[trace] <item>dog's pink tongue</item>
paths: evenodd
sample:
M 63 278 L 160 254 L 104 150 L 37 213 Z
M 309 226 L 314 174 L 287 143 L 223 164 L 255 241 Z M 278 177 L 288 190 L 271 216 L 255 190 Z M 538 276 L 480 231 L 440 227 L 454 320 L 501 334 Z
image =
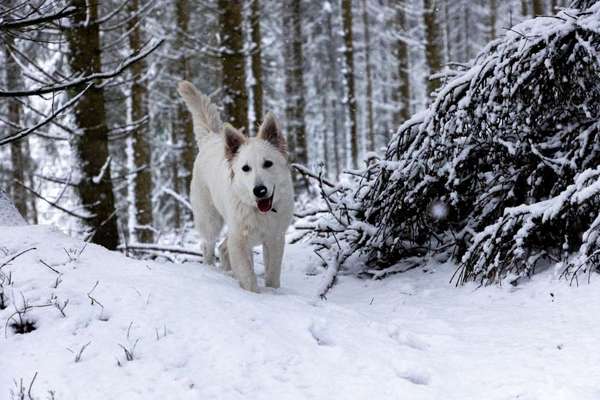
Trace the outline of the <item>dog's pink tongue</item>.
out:
M 263 212 L 267 212 L 271 209 L 272 203 L 272 196 L 271 198 L 258 200 L 257 202 L 257 206 L 260 211 Z

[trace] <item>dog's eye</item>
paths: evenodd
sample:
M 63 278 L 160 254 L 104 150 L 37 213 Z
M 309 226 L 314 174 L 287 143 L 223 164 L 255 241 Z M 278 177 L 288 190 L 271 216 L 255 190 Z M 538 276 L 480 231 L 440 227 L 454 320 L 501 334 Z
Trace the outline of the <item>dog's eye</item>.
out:
M 251 167 L 247 165 L 245 165 L 242 167 L 242 171 L 247 172 L 249 172 L 251 169 Z
M 269 160 L 266 160 L 263 164 L 263 168 L 270 168 L 273 164 L 273 162 Z

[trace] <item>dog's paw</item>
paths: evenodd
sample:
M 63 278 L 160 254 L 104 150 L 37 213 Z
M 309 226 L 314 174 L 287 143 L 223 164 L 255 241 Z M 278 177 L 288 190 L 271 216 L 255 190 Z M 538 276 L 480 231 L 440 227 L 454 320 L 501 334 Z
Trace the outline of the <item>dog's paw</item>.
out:
M 240 280 L 240 287 L 250 292 L 257 293 L 259 293 L 258 286 L 256 282 L 241 282 Z

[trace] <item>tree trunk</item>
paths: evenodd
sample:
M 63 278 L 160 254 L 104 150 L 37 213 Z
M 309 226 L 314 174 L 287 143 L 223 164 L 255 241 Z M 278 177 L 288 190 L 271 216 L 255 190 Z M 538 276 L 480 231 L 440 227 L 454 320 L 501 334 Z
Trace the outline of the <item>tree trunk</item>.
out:
M 260 4 L 260 0 L 253 0 L 252 3 L 251 15 L 252 37 L 253 47 L 251 61 L 251 66 L 253 78 L 253 98 L 254 120 L 254 125 L 251 130 L 253 134 L 257 129 L 258 124 L 262 121 L 263 109 L 263 88 L 262 55 L 262 40 L 260 23 L 261 19 Z
M 429 95 L 440 87 L 440 79 L 431 79 L 432 75 L 437 73 L 442 69 L 442 64 L 440 38 L 439 26 L 436 20 L 435 10 L 434 7 L 437 0 L 424 0 L 424 7 L 423 14 L 425 29 L 426 42 L 425 46 L 426 60 L 429 71 L 429 75 L 427 81 L 427 88 Z
M 410 108 L 411 102 L 410 74 L 409 55 L 409 50 L 407 42 L 403 36 L 407 34 L 405 8 L 407 5 L 405 0 L 401 0 L 396 10 L 396 30 L 400 36 L 398 39 L 396 47 L 396 55 L 398 67 L 398 81 L 399 83 L 398 90 L 394 92 L 397 96 L 398 112 L 397 111 L 394 125 L 397 127 L 402 123 L 410 118 L 411 112 Z
M 174 118 L 172 122 L 172 140 L 175 148 L 171 162 L 171 167 L 173 178 L 173 190 L 187 198 L 189 192 L 196 151 L 196 144 L 191 116 L 188 109 L 180 98 L 176 95 L 177 101 Z M 178 79 L 191 80 L 190 61 L 185 49 L 185 39 L 189 35 L 190 9 L 189 0 L 175 0 L 175 13 L 177 24 L 173 46 L 178 55 L 178 60 L 173 65 L 173 75 Z M 174 205 L 174 223 L 176 227 L 182 226 L 183 222 L 181 206 L 178 202 Z
M 495 40 L 497 37 L 496 27 L 497 21 L 497 10 L 498 12 L 497 4 L 497 0 L 490 0 L 490 34 L 491 40 Z
M 544 0 L 533 0 L 533 15 L 536 16 L 541 16 L 545 14 Z
M 91 217 L 86 221 L 91 231 L 91 241 L 112 250 L 118 247 L 118 232 L 108 145 L 108 130 L 106 122 L 105 96 L 103 87 L 97 86 L 90 89 L 74 106 L 74 121 L 82 135 L 73 137 L 74 152 L 78 156 L 81 173 L 76 188 L 84 208 Z M 71 4 L 80 11 L 72 15 L 71 26 L 66 28 L 66 36 L 69 48 L 68 60 L 72 73 L 77 76 L 92 74 L 101 72 L 101 49 L 99 27 L 95 22 L 98 18 L 98 3 L 84 0 L 71 0 Z M 69 90 L 71 97 L 75 96 L 84 86 Z
M 343 70 L 343 77 L 346 90 L 346 98 L 345 100 L 347 108 L 351 147 L 351 164 L 353 168 L 357 168 L 358 164 L 358 138 L 357 134 L 356 101 L 355 91 L 354 70 L 353 35 L 352 29 L 353 25 L 352 4 L 352 0 L 342 0 L 341 4 L 342 10 L 342 19 L 344 43 L 344 53 L 345 67 Z
M 444 0 L 444 27 L 445 51 L 446 61 L 453 61 L 452 52 L 453 51 L 452 47 L 451 38 L 450 17 L 449 0 Z M 405 18 L 405 16 L 402 17 Z
M 153 223 L 152 206 L 152 192 L 151 151 L 148 135 L 148 123 L 146 122 L 138 127 L 131 138 L 133 165 L 135 169 L 140 171 L 133 177 L 133 186 L 128 189 L 133 191 L 134 207 L 134 229 L 136 233 L 136 237 L 139 242 L 153 242 L 153 232 L 151 228 Z M 131 108 L 130 122 L 137 122 L 148 117 L 148 92 L 145 77 L 147 70 L 145 61 L 141 60 L 131 66 L 132 82 L 130 96 Z M 139 10 L 139 0 L 130 0 L 129 6 L 130 19 L 128 23 L 129 35 L 129 43 L 131 51 L 139 51 L 143 46 L 141 22 L 137 14 Z
M 362 0 L 363 10 L 363 23 L 365 47 L 366 81 L 366 97 L 367 119 L 367 151 L 374 151 L 375 147 L 375 140 L 373 116 L 373 92 L 372 77 L 370 55 L 370 35 L 367 0 Z
M 227 121 L 237 128 L 242 129 L 248 135 L 248 98 L 246 88 L 245 59 L 244 54 L 242 9 L 243 5 L 243 0 L 219 0 L 218 2 L 220 13 L 221 59 L 223 78 L 223 97 L 224 111 Z
M 23 153 L 23 145 L 29 138 L 24 138 L 10 143 L 11 169 L 11 196 L 15 206 L 24 219 L 28 219 L 28 213 L 27 194 L 22 184 L 25 184 L 26 154 Z M 5 74 L 7 91 L 22 89 L 22 79 L 20 69 L 17 63 L 11 56 L 11 51 L 10 47 L 14 44 L 14 38 L 10 35 L 4 35 L 5 68 Z M 7 100 L 8 106 L 8 118 L 7 137 L 18 132 L 21 125 L 21 105 L 14 97 Z
M 528 1 L 530 0 L 521 0 L 521 12 L 522 16 L 527 17 L 529 16 L 528 5 Z
M 328 111 L 332 121 L 332 131 L 330 136 L 333 140 L 333 155 L 335 167 L 335 174 L 337 180 L 342 170 L 341 163 L 341 147 L 338 142 L 339 129 L 338 120 L 338 99 L 337 95 L 339 91 L 337 76 L 338 71 L 332 19 L 332 11 L 330 6 L 325 12 L 325 26 L 327 41 L 327 54 L 329 93 Z
M 301 164 L 307 164 L 308 160 L 305 122 L 304 118 L 305 112 L 304 83 L 304 77 L 303 68 L 304 62 L 302 44 L 302 29 L 301 0 L 290 0 L 285 21 L 286 36 L 290 38 L 290 47 L 286 52 L 287 58 L 286 62 L 287 66 L 286 77 L 286 114 L 289 142 L 294 144 L 291 147 L 291 155 L 293 161 Z

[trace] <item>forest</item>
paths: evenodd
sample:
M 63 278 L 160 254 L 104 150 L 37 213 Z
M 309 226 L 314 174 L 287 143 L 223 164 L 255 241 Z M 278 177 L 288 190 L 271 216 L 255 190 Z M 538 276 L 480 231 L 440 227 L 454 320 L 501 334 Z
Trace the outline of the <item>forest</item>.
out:
M 432 93 L 457 72 L 463 70 L 486 44 L 510 31 L 511 27 L 530 17 L 555 14 L 567 1 L 466 1 L 458 0 L 436 1 L 233 1 L 185 0 L 163 1 L 100 1 L 87 8 L 85 0 L 69 2 L 48 0 L 22 2 L 11 0 L 0 6 L 2 20 L 1 93 L 0 184 L 11 196 L 22 215 L 31 223 L 55 223 L 72 234 L 113 249 L 126 242 L 154 243 L 171 234 L 176 237 L 191 226 L 191 213 L 186 205 L 195 150 L 190 117 L 175 90 L 177 80 L 191 80 L 204 92 L 211 95 L 232 124 L 253 136 L 264 112 L 271 111 L 282 120 L 293 162 L 337 180 L 344 170 L 361 168 L 372 153 L 382 153 L 400 125 L 432 102 Z
M 0 397 L 12 399 L 390 399 L 599 399 L 600 389 L 597 377 L 600 296 L 600 4 L 598 0 L 4 0 L 0 1 Z M 242 196 L 240 186 L 249 172 L 258 177 Z

